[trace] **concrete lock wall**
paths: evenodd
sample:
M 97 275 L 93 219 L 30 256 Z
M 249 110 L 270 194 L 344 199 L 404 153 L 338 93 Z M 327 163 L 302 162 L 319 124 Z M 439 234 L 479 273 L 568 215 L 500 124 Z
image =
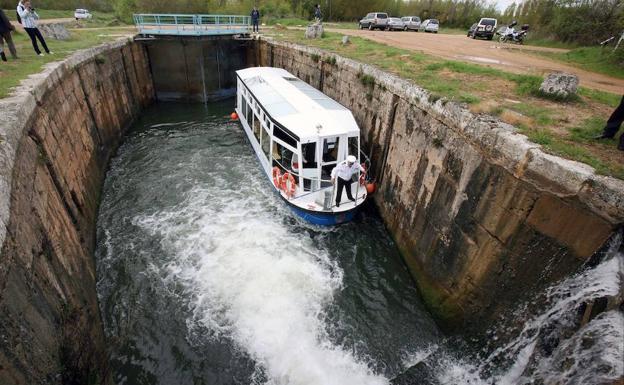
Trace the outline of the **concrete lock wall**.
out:
M 125 130 L 142 109 L 153 101 L 154 95 L 148 59 L 144 47 L 125 39 L 117 42 L 78 52 L 64 61 L 49 64 L 42 73 L 30 77 L 8 98 L 0 100 L 0 241 L 2 245 L 0 257 L 0 384 L 108 383 L 107 358 L 95 287 L 95 265 L 93 257 L 96 218 L 101 186 L 109 158 L 119 144 Z
M 451 327 L 463 326 L 480 330 L 500 314 L 526 299 L 528 294 L 575 271 L 596 252 L 624 221 L 624 181 L 596 175 L 590 167 L 548 155 L 510 126 L 486 116 L 475 116 L 461 105 L 434 98 L 418 86 L 370 66 L 310 48 L 279 42 L 165 40 L 136 43 L 128 39 L 78 52 L 62 62 L 49 64 L 42 73 L 32 76 L 8 98 L 0 100 L 0 360 L 0 384 L 63 383 L 107 383 L 104 339 L 95 290 L 94 231 L 102 179 L 109 159 L 132 120 L 159 95 L 162 99 L 208 100 L 232 94 L 235 85 L 233 71 L 254 64 L 283 67 L 351 109 L 362 130 L 364 146 L 371 158 L 379 189 L 373 197 L 388 228 L 398 244 L 427 304 Z M 232 52 L 230 60 L 221 71 L 221 56 L 209 52 Z
M 236 91 L 236 84 L 235 71 L 246 67 L 249 61 L 248 57 L 253 54 L 254 42 L 243 40 L 235 40 L 229 37 L 187 37 L 163 38 L 143 41 L 148 50 L 154 81 L 154 87 L 159 100 L 205 101 L 213 101 L 235 96 Z
M 282 67 L 309 83 L 352 110 L 361 129 L 365 148 L 372 160 L 373 174 L 377 178 L 378 188 L 374 198 L 385 223 L 401 250 L 405 260 L 426 302 L 448 327 L 479 330 L 537 290 L 575 271 L 598 250 L 624 221 L 624 181 L 597 175 L 589 166 L 546 154 L 513 127 L 488 116 L 475 116 L 465 106 L 432 97 L 423 89 L 408 81 L 366 65 L 319 50 L 287 43 L 262 40 L 259 44 L 259 65 Z

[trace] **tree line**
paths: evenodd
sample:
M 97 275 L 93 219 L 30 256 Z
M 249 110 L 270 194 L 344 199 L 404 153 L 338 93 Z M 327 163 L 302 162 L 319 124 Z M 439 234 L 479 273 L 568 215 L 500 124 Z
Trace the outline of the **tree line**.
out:
M 249 14 L 253 6 L 258 7 L 264 20 L 291 17 L 311 19 L 314 5 L 320 3 L 325 20 L 355 22 L 370 12 L 386 12 L 393 16 L 418 16 L 422 19 L 438 18 L 442 27 L 467 28 L 482 17 L 493 17 L 498 19 L 500 25 L 516 20 L 521 24 L 529 24 L 532 32 L 541 36 L 561 41 L 593 45 L 611 36 L 618 35 L 624 30 L 624 0 L 519 0 L 500 13 L 491 2 L 483 0 L 269 0 L 31 0 L 37 8 L 60 9 L 86 8 L 102 11 L 115 11 L 118 17 L 126 21 L 132 21 L 132 13 L 198 13 Z M 0 0 L 0 5 L 6 9 L 14 8 L 17 0 Z

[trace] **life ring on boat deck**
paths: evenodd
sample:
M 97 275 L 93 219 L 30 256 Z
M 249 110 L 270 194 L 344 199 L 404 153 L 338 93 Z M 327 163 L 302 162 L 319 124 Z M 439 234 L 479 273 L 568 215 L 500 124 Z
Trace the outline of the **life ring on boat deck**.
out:
M 282 189 L 287 196 L 292 197 L 295 195 L 297 186 L 296 181 L 293 175 L 288 172 L 286 172 L 282 177 Z
M 282 187 L 282 177 L 280 169 L 277 167 L 273 167 L 272 170 L 272 176 L 273 182 L 276 188 L 281 189 Z
M 359 179 L 359 182 L 360 186 L 364 186 L 366 183 L 366 174 L 367 176 L 366 164 L 362 162 L 361 166 L 364 170 L 365 171 L 361 172 Z

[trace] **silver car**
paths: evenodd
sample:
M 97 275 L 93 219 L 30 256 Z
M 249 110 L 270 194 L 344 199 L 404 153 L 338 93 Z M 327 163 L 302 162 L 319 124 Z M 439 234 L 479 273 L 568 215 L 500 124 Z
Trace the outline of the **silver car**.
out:
M 429 32 L 438 33 L 439 27 L 439 21 L 436 19 L 426 19 L 421 25 L 421 30 L 422 28 L 425 32 Z
M 392 31 L 401 31 L 405 29 L 405 23 L 400 19 L 402 18 L 392 17 L 388 19 L 387 30 Z
M 404 30 L 412 30 L 418 32 L 420 28 L 421 24 L 421 20 L 419 17 L 413 16 L 405 16 L 407 17 L 402 17 L 402 20 L 405 25 Z
M 368 28 L 369 30 L 378 29 L 386 29 L 388 21 L 388 14 L 380 12 L 375 12 L 367 14 L 363 19 L 359 20 L 359 28 L 361 29 Z

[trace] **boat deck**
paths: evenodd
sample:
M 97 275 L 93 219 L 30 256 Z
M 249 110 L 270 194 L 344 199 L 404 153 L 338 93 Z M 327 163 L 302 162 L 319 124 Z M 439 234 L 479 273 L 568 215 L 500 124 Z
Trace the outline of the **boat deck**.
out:
M 349 211 L 360 205 L 365 200 L 367 195 L 366 188 L 362 186 L 358 186 L 358 182 L 352 182 L 352 193 L 356 199 L 354 203 L 347 198 L 346 191 L 343 189 L 340 206 L 338 207 L 335 206 L 335 195 L 336 193 L 334 187 L 330 187 L 320 190 L 301 195 L 300 197 L 289 198 L 284 192 L 280 191 L 281 196 L 290 203 L 303 209 L 311 211 L 316 211 L 320 213 L 340 213 Z M 333 191 L 332 196 L 332 211 L 325 211 L 322 204 L 320 204 L 319 199 L 323 197 L 326 190 Z

